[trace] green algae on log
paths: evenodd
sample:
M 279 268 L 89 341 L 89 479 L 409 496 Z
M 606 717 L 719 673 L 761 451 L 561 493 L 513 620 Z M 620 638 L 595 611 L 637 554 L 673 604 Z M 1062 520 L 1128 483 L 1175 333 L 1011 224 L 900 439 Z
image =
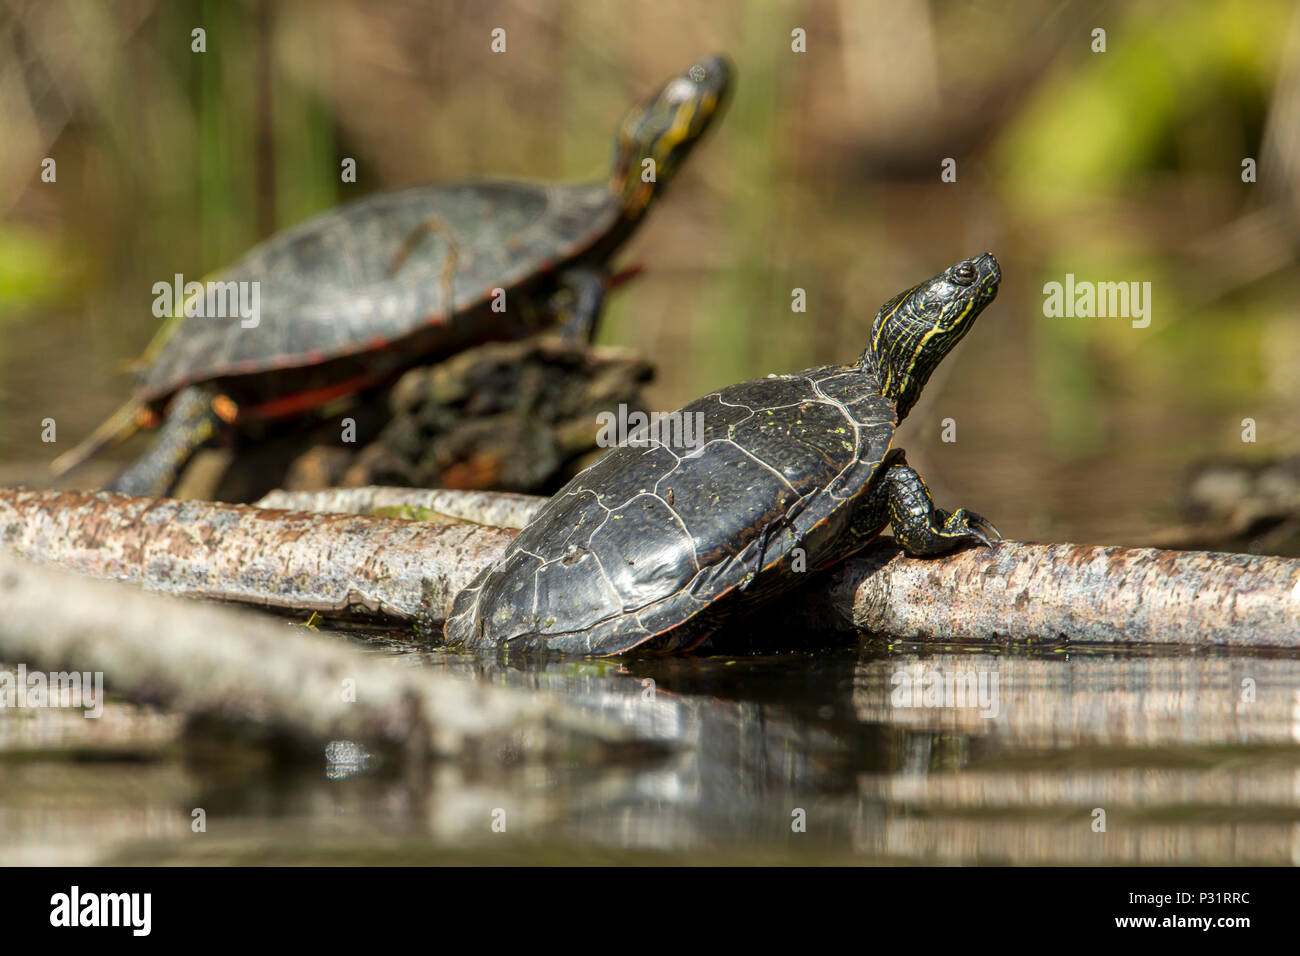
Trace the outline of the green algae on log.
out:
M 545 497 L 510 492 L 428 489 L 382 486 L 367 486 L 358 488 L 337 488 L 318 491 L 272 491 L 254 504 L 259 508 L 346 514 L 373 514 L 393 509 L 423 510 L 452 519 L 503 528 L 522 529 L 547 501 Z

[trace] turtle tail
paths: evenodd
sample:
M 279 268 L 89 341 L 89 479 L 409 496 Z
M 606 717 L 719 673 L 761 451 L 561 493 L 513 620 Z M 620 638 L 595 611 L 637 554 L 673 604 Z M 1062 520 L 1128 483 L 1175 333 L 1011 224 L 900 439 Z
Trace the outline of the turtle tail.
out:
M 68 451 L 60 455 L 49 465 L 55 475 L 61 475 L 79 466 L 110 444 L 117 444 L 134 434 L 140 427 L 139 415 L 143 407 L 139 401 L 132 400 L 120 407 L 89 436 Z

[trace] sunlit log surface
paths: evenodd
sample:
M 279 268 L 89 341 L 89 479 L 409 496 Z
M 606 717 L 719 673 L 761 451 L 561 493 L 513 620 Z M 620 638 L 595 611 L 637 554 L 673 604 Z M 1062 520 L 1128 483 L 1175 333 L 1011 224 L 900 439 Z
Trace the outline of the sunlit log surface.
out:
M 1058 641 L 1260 647 L 1300 646 L 1300 561 L 1275 557 L 1010 542 L 935 559 L 904 558 L 887 538 L 858 557 L 820 575 L 762 615 L 764 625 L 799 629 L 798 645 L 819 633 L 853 631 L 905 640 Z M 456 591 L 500 555 L 515 532 L 476 524 L 414 522 L 345 514 L 326 515 L 111 495 L 0 490 L 0 532 L 11 549 L 38 562 L 179 594 L 286 608 L 365 613 L 422 624 L 439 625 Z
M 297 611 L 375 617 L 398 622 L 439 624 L 454 594 L 469 582 L 477 570 L 497 558 L 516 532 L 473 524 L 404 521 L 359 515 L 273 511 L 247 506 L 133 497 L 106 493 L 5 491 L 0 489 L 0 538 L 12 551 L 37 562 L 95 577 L 124 581 L 173 595 L 208 598 Z
M 1124 643 L 1294 648 L 1300 645 L 1300 560 L 1268 556 L 1004 541 L 991 549 L 971 548 L 941 559 L 907 558 L 888 538 L 823 575 L 816 585 L 786 596 L 780 611 L 815 628 L 859 631 L 904 640 L 1065 640 L 1083 643 Z

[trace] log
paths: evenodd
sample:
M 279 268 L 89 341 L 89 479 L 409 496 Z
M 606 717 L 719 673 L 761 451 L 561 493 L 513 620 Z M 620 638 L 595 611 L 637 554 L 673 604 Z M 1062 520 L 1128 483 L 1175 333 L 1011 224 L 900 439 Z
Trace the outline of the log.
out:
M 1269 556 L 1062 544 L 1038 544 L 1004 541 L 992 549 L 972 548 L 938 559 L 905 557 L 891 539 L 883 538 L 861 554 L 820 575 L 816 584 L 786 595 L 776 607 L 764 610 L 764 618 L 799 620 L 812 629 L 877 635 L 904 641 L 983 642 L 989 641 L 1300 648 L 1300 560 Z
M 29 672 L 101 672 L 112 691 L 189 716 L 214 719 L 322 759 L 325 742 L 350 739 L 402 759 L 419 761 L 428 756 L 494 761 L 501 752 L 538 756 L 560 747 L 571 753 L 576 745 L 619 746 L 634 739 L 631 729 L 574 707 L 561 696 L 465 682 L 426 668 L 406 668 L 364 653 L 343 642 L 239 609 L 194 604 L 36 566 L 10 555 L 0 554 L 0 589 L 6 610 L 0 617 L 0 661 L 25 663 Z M 345 694 L 344 681 L 350 681 L 355 694 Z
M 185 597 L 207 598 L 304 613 L 314 611 L 347 619 L 377 619 L 398 623 L 439 626 L 454 595 L 483 567 L 501 554 L 516 532 L 462 522 L 430 523 L 343 514 L 319 514 L 265 510 L 249 506 L 133 497 L 104 492 L 46 492 L 0 489 L 0 538 L 10 550 L 37 563 Z
M 1300 647 L 1300 560 L 1263 556 L 1002 541 L 993 549 L 974 548 L 941 558 L 907 559 L 886 536 L 854 559 L 809 578 L 805 585 L 760 616 L 763 621 L 797 622 L 799 632 L 871 634 L 901 640 L 1186 644 L 1191 646 Z M 180 594 L 318 611 L 368 611 L 396 621 L 438 626 L 458 588 L 502 554 L 515 532 L 469 523 L 435 524 L 343 514 L 324 515 L 111 495 L 0 490 L 0 541 L 32 560 Z
M 1172 551 L 1072 546 L 1028 546 L 1006 541 L 994 554 L 976 548 L 940 561 L 907 559 L 885 539 L 874 550 L 833 570 L 819 588 L 800 589 L 772 610 L 771 618 L 815 622 L 822 632 L 850 631 L 913 640 L 988 640 L 1004 631 L 1014 640 L 1049 639 L 1053 633 L 1080 642 L 1121 643 L 1120 628 L 1136 644 L 1237 644 L 1245 630 L 1263 626 L 1270 646 L 1295 646 L 1297 596 L 1287 568 L 1300 568 L 1300 562 L 1257 561 L 1238 554 L 1181 554 Z M 548 499 L 536 496 L 372 488 L 337 490 L 327 499 L 275 491 L 267 505 L 315 510 L 364 511 L 381 505 L 423 507 L 475 521 L 522 527 Z M 1219 602 L 1224 608 L 1219 620 L 1190 618 L 1167 606 L 1189 601 Z M 972 612 L 969 601 L 953 603 L 948 592 L 966 594 L 979 588 L 981 595 Z M 1097 595 L 1097 603 L 1082 605 L 1076 596 L 1081 589 Z M 1249 601 L 1262 601 L 1262 607 L 1245 609 Z M 1205 628 L 1213 627 L 1220 633 L 1206 638 Z M 1245 646 L 1264 646 L 1253 638 Z

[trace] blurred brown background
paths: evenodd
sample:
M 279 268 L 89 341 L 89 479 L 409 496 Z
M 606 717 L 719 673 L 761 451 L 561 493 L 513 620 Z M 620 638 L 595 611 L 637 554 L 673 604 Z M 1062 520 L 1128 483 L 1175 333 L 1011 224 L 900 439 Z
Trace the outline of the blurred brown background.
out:
M 853 0 L 382 2 L 0 0 L 0 480 L 44 483 L 44 463 L 87 433 L 129 394 L 122 363 L 138 354 L 155 331 L 151 285 L 178 272 L 193 277 L 223 266 L 263 236 L 349 198 L 414 182 L 465 177 L 603 178 L 616 124 L 630 104 L 702 53 L 726 52 L 738 67 L 731 111 L 683 171 L 620 260 L 648 270 L 615 298 L 600 339 L 641 349 L 660 369 L 649 399 L 665 410 L 728 381 L 857 357 L 879 303 L 962 257 L 994 250 L 1006 276 L 999 299 L 936 377 L 904 428 L 902 444 L 944 504 L 983 511 L 1010 537 L 1139 543 L 1178 519 L 1175 503 L 1186 466 L 1207 457 L 1253 459 L 1300 450 L 1296 252 L 1300 220 L 1300 21 L 1291 3 L 1208 0 L 1155 4 Z M 1069 272 L 1084 280 L 1152 282 L 1152 324 L 1140 330 L 1121 318 L 1044 318 L 1042 285 Z M 341 158 L 357 159 L 358 183 L 339 183 Z M 44 417 L 58 420 L 58 446 L 39 440 Z M 791 313 L 791 289 L 807 290 L 808 312 Z M 957 160 L 957 182 L 939 181 L 943 158 Z M 206 29 L 207 53 L 190 52 L 193 28 Z M 43 158 L 57 160 L 57 183 L 40 181 Z M 1258 183 L 1242 183 L 1242 160 L 1257 160 Z M 507 53 L 489 51 L 495 27 L 506 29 Z M 940 441 L 942 419 L 956 420 L 957 442 Z M 1258 442 L 1242 443 L 1242 419 L 1257 422 Z M 807 53 L 791 52 L 793 29 L 807 31 Z M 1105 29 L 1106 53 L 1093 52 L 1095 28 Z

